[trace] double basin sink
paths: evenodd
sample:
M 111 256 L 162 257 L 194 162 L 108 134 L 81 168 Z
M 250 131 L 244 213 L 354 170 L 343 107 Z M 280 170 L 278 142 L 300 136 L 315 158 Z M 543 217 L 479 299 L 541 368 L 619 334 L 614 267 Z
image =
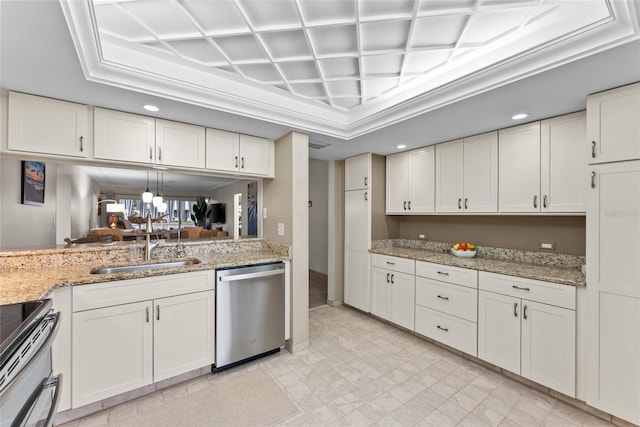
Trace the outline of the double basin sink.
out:
M 100 267 L 93 268 L 90 272 L 92 274 L 106 274 L 123 273 L 141 271 L 146 271 L 187 266 L 192 265 L 200 264 L 200 260 L 191 257 L 190 259 L 174 261 L 148 263 L 122 266 Z

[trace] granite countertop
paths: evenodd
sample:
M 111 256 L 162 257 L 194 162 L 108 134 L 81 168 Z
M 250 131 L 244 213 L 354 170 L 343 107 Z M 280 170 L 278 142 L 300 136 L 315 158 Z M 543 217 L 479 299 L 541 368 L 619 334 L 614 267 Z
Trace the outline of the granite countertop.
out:
M 84 263 L 52 265 L 36 265 L 32 268 L 3 269 L 0 273 L 0 304 L 9 304 L 43 298 L 47 297 L 52 290 L 61 287 L 82 285 L 120 280 L 140 278 L 221 268 L 281 261 L 288 260 L 289 256 L 278 250 L 272 249 L 266 245 L 262 247 L 255 245 L 247 250 L 242 250 L 225 253 L 203 253 L 195 254 L 187 253 L 185 257 L 179 258 L 164 258 L 150 261 L 155 262 L 175 261 L 179 259 L 198 258 L 202 263 L 179 267 L 108 274 L 90 274 L 91 268 L 98 267 L 128 265 L 133 265 L 142 263 L 132 263 L 122 260 L 106 263 L 104 259 L 87 259 Z
M 585 276 L 579 268 L 554 265 L 541 265 L 518 261 L 488 258 L 489 257 L 460 258 L 449 253 L 445 253 L 442 249 L 436 250 L 410 248 L 401 246 L 394 246 L 390 244 L 375 246 L 369 251 L 372 253 L 416 260 L 495 273 L 580 287 L 586 286 Z

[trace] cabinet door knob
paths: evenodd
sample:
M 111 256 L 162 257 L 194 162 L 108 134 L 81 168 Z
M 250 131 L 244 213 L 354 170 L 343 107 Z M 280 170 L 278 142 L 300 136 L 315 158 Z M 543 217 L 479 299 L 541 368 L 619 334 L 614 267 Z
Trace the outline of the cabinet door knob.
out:
M 594 139 L 592 142 L 592 158 L 595 158 L 596 156 L 596 142 Z
M 519 304 L 515 303 L 514 304 L 514 317 L 517 317 L 517 305 Z
M 460 197 L 458 200 L 458 209 L 462 209 L 461 202 L 462 204 L 462 200 Z
M 83 152 L 83 136 L 80 136 L 80 151 Z
M 595 180 L 596 176 L 596 172 L 594 171 L 592 171 L 591 176 L 591 188 L 595 188 L 596 185 Z
M 527 317 L 527 305 L 524 305 L 523 308 L 523 317 L 526 321 Z
M 442 327 L 439 325 L 437 325 L 437 328 L 443 331 L 448 332 L 448 328 Z

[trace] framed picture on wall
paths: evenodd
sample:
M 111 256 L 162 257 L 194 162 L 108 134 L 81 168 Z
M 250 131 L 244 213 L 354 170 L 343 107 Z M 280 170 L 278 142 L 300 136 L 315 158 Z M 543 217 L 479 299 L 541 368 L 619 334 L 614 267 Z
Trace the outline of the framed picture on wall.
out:
M 40 206 L 44 206 L 45 184 L 45 163 L 33 161 L 22 161 L 22 204 L 29 205 Z

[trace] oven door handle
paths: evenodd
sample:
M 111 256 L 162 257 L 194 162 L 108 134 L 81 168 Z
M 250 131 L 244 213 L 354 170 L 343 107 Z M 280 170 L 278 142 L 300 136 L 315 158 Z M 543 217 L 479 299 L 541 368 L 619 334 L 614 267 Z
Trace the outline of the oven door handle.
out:
M 50 333 L 42 344 L 25 365 L 21 367 L 20 371 L 5 387 L 1 392 L 2 394 L 9 393 L 11 389 L 28 370 L 33 362 L 38 359 L 42 352 L 46 351 L 50 348 L 58 328 L 60 317 L 60 311 L 55 313 L 47 314 L 44 318 L 54 323 Z
M 20 427 L 26 425 L 36 425 L 45 427 L 49 427 L 53 426 L 54 417 L 56 413 L 60 397 L 60 392 L 62 385 L 62 373 L 55 377 L 49 377 L 43 380 L 39 386 L 32 394 L 28 400 L 26 405 L 22 408 L 18 415 L 12 423 L 10 427 Z M 41 422 L 45 411 L 38 411 L 39 403 L 42 398 L 47 399 L 48 408 L 43 407 L 46 411 L 46 418 L 44 423 Z M 48 402 L 49 388 L 55 387 L 54 393 L 50 405 Z M 42 418 L 32 420 L 32 417 L 40 417 Z

